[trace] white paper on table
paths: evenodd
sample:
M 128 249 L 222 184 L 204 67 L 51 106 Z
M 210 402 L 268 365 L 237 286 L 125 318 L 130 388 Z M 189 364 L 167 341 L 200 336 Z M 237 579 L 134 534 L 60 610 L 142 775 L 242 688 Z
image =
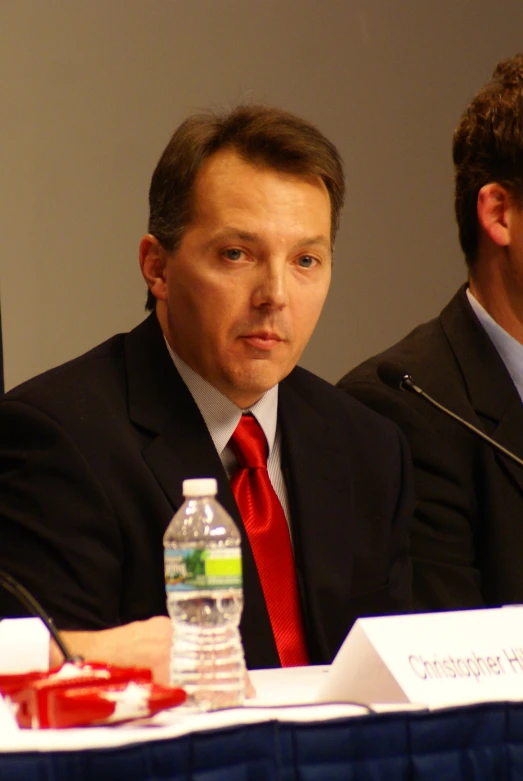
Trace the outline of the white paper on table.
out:
M 249 672 L 256 694 L 255 698 L 246 700 L 244 705 L 248 707 L 289 705 L 289 703 L 304 704 L 312 704 L 316 702 L 317 694 L 329 670 L 329 666 L 308 666 L 306 667 L 280 668 L 255 670 Z
M 16 720 L 14 712 L 11 705 L 10 706 L 6 700 L 4 700 L 0 694 L 0 735 L 4 736 L 10 734 L 19 730 L 18 724 Z
M 47 628 L 39 618 L 0 619 L 0 674 L 47 670 L 49 666 L 49 633 Z

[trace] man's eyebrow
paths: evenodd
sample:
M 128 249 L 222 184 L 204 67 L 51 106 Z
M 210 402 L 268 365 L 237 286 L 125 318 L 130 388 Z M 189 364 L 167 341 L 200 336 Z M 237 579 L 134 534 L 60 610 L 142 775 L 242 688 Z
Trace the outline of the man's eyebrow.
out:
M 309 237 L 299 241 L 295 246 L 298 247 L 304 247 L 318 244 L 326 247 L 330 251 L 331 247 L 331 243 L 329 238 L 322 234 L 313 237 Z
M 242 241 L 253 242 L 261 241 L 259 234 L 231 227 L 229 228 L 225 228 L 219 231 L 210 238 L 208 245 L 211 245 L 217 242 L 228 240 L 234 240 L 234 239 Z
M 221 230 L 211 237 L 206 246 L 211 246 L 218 242 L 226 240 L 237 240 L 251 242 L 262 242 L 263 238 L 257 233 L 231 227 Z M 298 240 L 293 248 L 304 248 L 309 246 L 318 245 L 324 246 L 327 250 L 331 251 L 331 245 L 330 238 L 321 233 L 317 235 Z

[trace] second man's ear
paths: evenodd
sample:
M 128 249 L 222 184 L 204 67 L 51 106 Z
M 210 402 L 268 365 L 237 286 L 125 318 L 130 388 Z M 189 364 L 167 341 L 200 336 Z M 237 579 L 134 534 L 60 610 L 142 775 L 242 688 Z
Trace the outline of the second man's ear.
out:
M 514 208 L 514 202 L 509 192 L 500 184 L 494 182 L 483 186 L 478 192 L 477 207 L 478 221 L 480 226 L 490 239 L 497 245 L 501 247 L 506 246 L 510 243 L 510 220 L 511 212 Z
M 139 248 L 139 260 L 142 273 L 145 280 L 153 296 L 159 300 L 166 300 L 167 294 L 167 287 L 165 277 L 165 271 L 167 260 L 167 253 L 160 243 L 157 238 L 150 234 L 146 234 L 142 239 Z

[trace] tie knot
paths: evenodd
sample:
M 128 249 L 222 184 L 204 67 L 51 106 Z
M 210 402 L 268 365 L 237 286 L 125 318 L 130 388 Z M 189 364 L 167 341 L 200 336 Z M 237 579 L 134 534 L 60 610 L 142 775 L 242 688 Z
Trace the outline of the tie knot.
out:
M 242 416 L 230 440 L 230 444 L 241 466 L 248 468 L 266 468 L 267 450 L 267 441 L 264 433 L 261 427 L 255 418 L 251 415 L 242 415 Z

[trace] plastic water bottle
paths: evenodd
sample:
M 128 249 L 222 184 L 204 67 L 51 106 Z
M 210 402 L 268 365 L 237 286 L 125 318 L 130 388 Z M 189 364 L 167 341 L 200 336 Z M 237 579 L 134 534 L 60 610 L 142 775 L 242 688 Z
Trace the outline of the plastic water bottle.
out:
M 164 535 L 164 555 L 167 604 L 173 627 L 173 639 L 170 666 L 170 682 L 185 689 L 187 696 L 187 705 L 202 711 L 242 705 L 245 692 L 245 665 L 243 648 L 239 631 L 239 624 L 243 602 L 240 534 L 233 520 L 216 500 L 217 482 L 214 478 L 189 479 L 183 482 L 184 503 L 174 516 Z

